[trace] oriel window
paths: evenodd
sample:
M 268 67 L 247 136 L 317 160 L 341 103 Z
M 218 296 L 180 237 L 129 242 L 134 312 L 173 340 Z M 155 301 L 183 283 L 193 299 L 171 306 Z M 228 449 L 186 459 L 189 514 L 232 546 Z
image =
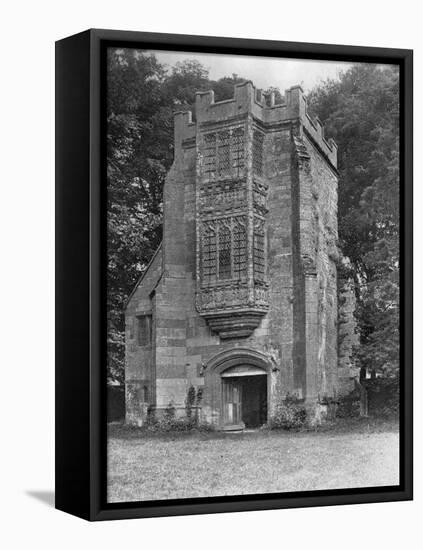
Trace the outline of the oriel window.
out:
M 246 276 L 247 266 L 247 237 L 245 225 L 246 221 L 244 216 L 239 219 L 229 218 L 222 220 L 209 221 L 203 226 L 202 235 L 202 276 L 204 284 L 219 280 L 232 279 L 240 279 Z

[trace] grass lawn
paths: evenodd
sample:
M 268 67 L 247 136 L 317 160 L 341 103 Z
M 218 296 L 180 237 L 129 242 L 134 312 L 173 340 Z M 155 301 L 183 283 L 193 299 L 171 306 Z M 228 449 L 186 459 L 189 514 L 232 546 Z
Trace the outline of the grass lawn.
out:
M 362 422 L 351 426 L 344 426 L 313 432 L 294 433 L 264 430 L 231 434 L 218 432 L 212 433 L 198 433 L 150 434 L 141 430 L 117 425 L 109 425 L 108 464 L 108 501 L 113 502 L 230 495 L 270 492 L 280 492 L 392 485 L 399 484 L 399 436 L 397 426 L 390 424 L 385 425 Z

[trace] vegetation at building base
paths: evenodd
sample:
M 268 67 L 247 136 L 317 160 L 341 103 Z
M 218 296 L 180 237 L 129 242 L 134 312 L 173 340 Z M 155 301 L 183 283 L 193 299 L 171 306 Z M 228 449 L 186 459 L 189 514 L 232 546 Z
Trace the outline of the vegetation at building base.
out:
M 317 419 L 312 410 L 307 410 L 303 400 L 288 394 L 284 400 L 276 406 L 276 410 L 265 427 L 271 430 L 304 431 L 314 430 L 321 431 L 336 430 L 351 425 L 368 425 L 378 419 L 396 424 L 399 418 L 399 386 L 397 377 L 370 379 L 362 382 L 366 391 L 368 403 L 368 409 L 366 417 L 362 417 L 360 401 L 361 396 L 358 387 L 344 396 L 334 397 L 323 396 L 318 401 L 317 406 L 323 409 Z
M 202 391 L 201 387 L 196 388 L 191 384 L 187 391 L 184 416 L 177 416 L 177 412 L 174 405 L 171 401 L 162 414 L 158 417 L 152 410 L 148 416 L 145 430 L 152 432 L 170 432 L 174 431 L 178 432 L 201 431 L 214 431 L 215 428 L 210 424 L 203 421 L 200 415 L 201 411 Z
M 379 378 L 367 380 L 365 384 L 366 390 L 368 394 L 369 406 L 369 415 L 374 417 L 398 419 L 400 412 L 400 390 L 398 378 L 394 377 L 387 378 Z
M 361 343 L 354 352 L 357 365 L 373 372 L 382 372 L 386 378 L 398 379 L 399 366 L 399 84 L 398 70 L 392 66 L 359 64 L 352 67 L 335 80 L 329 80 L 319 85 L 309 96 L 310 111 L 321 119 L 325 126 L 327 137 L 333 137 L 339 146 L 339 244 L 342 252 L 350 261 L 341 267 L 354 282 L 357 301 L 356 314 Z M 108 63 L 107 149 L 108 257 L 107 275 L 108 287 L 108 379 L 122 384 L 124 375 L 124 304 L 134 285 L 143 272 L 161 239 L 162 223 L 162 195 L 164 180 L 173 158 L 173 111 L 190 108 L 194 102 L 196 91 L 214 89 L 217 101 L 232 97 L 234 84 L 244 80 L 235 74 L 213 82 L 202 65 L 192 60 L 176 64 L 169 72 L 153 55 L 134 50 L 110 49 Z
M 360 418 L 360 392 L 355 387 L 355 389 L 343 397 L 339 400 L 336 413 L 336 418 L 341 419 Z
M 307 411 L 302 401 L 295 396 L 292 396 L 288 394 L 285 399 L 285 400 L 278 404 L 274 413 L 271 417 L 268 423 L 268 427 L 271 429 L 298 430 L 305 428 L 308 424 Z
M 365 418 L 362 417 L 360 402 L 361 396 L 358 385 L 351 392 L 338 398 L 334 401 L 335 407 L 335 414 L 332 419 L 335 423 L 341 421 L 355 420 L 368 418 L 371 421 L 375 419 L 397 422 L 399 418 L 400 401 L 399 398 L 399 377 L 391 377 L 362 380 L 361 383 L 365 390 L 367 402 L 367 414 Z
M 370 432 L 394 431 L 398 430 L 399 410 L 399 385 L 396 378 L 384 378 L 370 379 L 362 382 L 365 386 L 368 397 L 368 417 L 361 416 L 360 397 L 358 386 L 349 394 L 339 397 L 331 397 L 323 396 L 316 405 L 322 407 L 322 413 L 317 422 L 313 409 L 307 409 L 303 400 L 294 395 L 287 394 L 284 400 L 279 403 L 268 422 L 258 431 L 317 432 L 372 431 Z M 146 422 L 142 427 L 123 425 L 118 430 L 116 421 L 110 425 L 116 436 L 116 430 L 120 431 L 120 436 L 124 438 L 133 438 L 154 435 L 177 433 L 181 434 L 210 433 L 219 433 L 215 426 L 202 420 L 201 413 L 202 388 L 196 388 L 191 385 L 187 391 L 185 412 L 183 416 L 178 415 L 174 404 L 170 402 L 164 411 L 157 415 L 154 410 L 150 409 Z
M 178 417 L 174 414 L 169 416 L 166 412 L 162 417 L 153 417 L 149 419 L 143 429 L 147 432 L 165 433 L 168 432 L 211 432 L 215 430 L 214 426 L 208 423 L 200 421 L 198 418 Z

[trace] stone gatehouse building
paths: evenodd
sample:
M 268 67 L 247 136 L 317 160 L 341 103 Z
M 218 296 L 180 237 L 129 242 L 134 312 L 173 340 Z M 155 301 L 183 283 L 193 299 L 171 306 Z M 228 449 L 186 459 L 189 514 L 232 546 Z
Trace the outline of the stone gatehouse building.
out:
M 129 298 L 126 307 L 126 422 L 142 425 L 149 411 L 158 415 L 171 404 L 180 415 L 184 415 L 188 390 L 191 385 L 201 394 L 201 418 L 223 429 L 265 424 L 278 402 L 294 394 L 312 408 L 323 396 L 332 396 L 348 386 L 350 375 L 349 349 L 340 352 L 338 338 L 339 326 L 337 264 L 337 146 L 332 140 L 326 141 L 321 123 L 308 115 L 302 89 L 298 85 L 286 91 L 283 103 L 275 104 L 274 94 L 265 95 L 256 90 L 250 81 L 235 86 L 233 99 L 215 102 L 213 91 L 197 93 L 194 118 L 190 111 L 175 114 L 175 156 L 165 184 L 163 241 Z M 343 340 L 351 347 L 351 337 Z

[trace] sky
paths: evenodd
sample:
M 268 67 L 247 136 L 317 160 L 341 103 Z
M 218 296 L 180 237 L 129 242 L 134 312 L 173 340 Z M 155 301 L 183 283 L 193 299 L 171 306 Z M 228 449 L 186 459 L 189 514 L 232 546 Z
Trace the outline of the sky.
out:
M 306 93 L 319 83 L 329 78 L 336 78 L 340 72 L 347 70 L 351 65 L 351 63 L 309 60 L 273 58 L 255 56 L 211 54 L 162 51 L 149 51 L 155 54 L 159 62 L 168 65 L 169 69 L 179 61 L 190 59 L 195 59 L 208 69 L 210 79 L 216 80 L 224 76 L 231 76 L 234 72 L 241 77 L 252 81 L 257 88 L 265 89 L 271 86 L 277 87 L 282 91 L 298 84 L 302 86 Z

